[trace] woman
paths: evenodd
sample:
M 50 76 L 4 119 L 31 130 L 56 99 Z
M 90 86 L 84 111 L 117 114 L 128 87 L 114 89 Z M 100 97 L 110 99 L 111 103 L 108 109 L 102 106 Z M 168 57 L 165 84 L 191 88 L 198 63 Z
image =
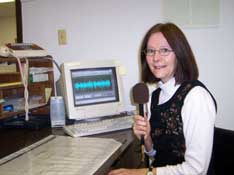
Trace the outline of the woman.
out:
M 152 93 L 151 100 L 150 114 L 148 120 L 146 114 L 144 117 L 137 115 L 134 118 L 134 125 L 133 129 L 134 133 L 139 139 L 143 134 L 145 146 L 145 153 L 154 158 L 153 167 L 150 173 L 156 175 L 203 175 L 207 174 L 212 152 L 214 126 L 216 115 L 216 104 L 215 100 L 207 88 L 201 82 L 197 80 L 199 75 L 197 66 L 194 55 L 188 42 L 184 34 L 175 24 L 169 23 L 162 24 L 160 23 L 152 27 L 147 33 L 142 43 L 141 52 L 142 80 L 146 83 L 158 83 L 158 88 Z M 118 169 L 110 172 L 109 175 L 144 175 L 150 170 L 146 169 Z

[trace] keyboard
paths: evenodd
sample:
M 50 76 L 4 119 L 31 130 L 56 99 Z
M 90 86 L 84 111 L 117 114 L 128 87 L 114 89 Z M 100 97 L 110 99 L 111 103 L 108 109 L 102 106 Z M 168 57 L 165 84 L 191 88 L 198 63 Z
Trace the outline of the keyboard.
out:
M 109 132 L 122 130 L 132 128 L 133 122 L 133 115 L 128 115 L 124 116 L 116 116 L 112 118 L 103 119 L 101 120 L 76 123 L 71 125 L 67 125 L 63 127 L 64 131 L 69 135 L 73 137 L 77 137 L 84 136 L 92 135 Z

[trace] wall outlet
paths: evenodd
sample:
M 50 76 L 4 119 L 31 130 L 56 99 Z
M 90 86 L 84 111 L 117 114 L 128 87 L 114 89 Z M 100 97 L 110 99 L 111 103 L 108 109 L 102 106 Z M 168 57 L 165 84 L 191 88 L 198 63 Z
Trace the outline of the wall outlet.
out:
M 64 29 L 59 29 L 58 32 L 58 44 L 61 45 L 66 45 L 67 43 L 66 30 Z

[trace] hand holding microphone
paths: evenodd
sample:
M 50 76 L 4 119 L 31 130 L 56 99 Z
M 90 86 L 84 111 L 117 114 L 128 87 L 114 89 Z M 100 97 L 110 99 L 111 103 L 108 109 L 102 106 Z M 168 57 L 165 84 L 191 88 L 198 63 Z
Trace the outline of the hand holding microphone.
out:
M 150 131 L 151 129 L 150 124 L 146 116 L 143 117 L 139 115 L 135 115 L 134 117 L 134 121 L 133 130 L 135 135 L 136 135 L 138 139 L 141 139 L 141 135 L 144 139 L 144 140 L 149 138 L 150 136 Z
M 147 86 L 143 83 L 137 83 L 133 88 L 133 97 L 134 103 L 138 104 L 139 106 L 139 112 L 140 116 L 144 117 L 145 116 L 144 113 L 144 103 L 145 105 L 148 101 L 149 97 L 149 91 Z M 135 118 L 136 125 L 135 128 L 136 130 L 139 129 L 139 133 L 141 129 L 140 128 L 143 127 L 144 129 L 144 120 L 141 120 L 145 118 L 137 118 L 137 115 Z M 144 137 L 145 136 L 141 135 L 141 144 L 144 145 Z M 141 125 L 142 123 L 142 127 Z M 137 128 L 138 126 L 139 128 Z

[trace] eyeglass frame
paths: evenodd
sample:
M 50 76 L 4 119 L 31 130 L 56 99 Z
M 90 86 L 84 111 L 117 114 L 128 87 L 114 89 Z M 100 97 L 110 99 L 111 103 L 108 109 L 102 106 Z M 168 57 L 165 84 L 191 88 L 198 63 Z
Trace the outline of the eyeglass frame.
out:
M 165 48 L 155 49 L 150 48 L 143 50 L 143 53 L 147 56 L 153 57 L 152 56 L 154 57 L 156 53 L 157 52 L 158 52 L 160 56 L 167 56 L 171 53 L 169 52 L 173 52 L 173 50 L 171 49 Z M 151 50 L 152 52 L 151 53 L 147 53 L 147 50 Z

